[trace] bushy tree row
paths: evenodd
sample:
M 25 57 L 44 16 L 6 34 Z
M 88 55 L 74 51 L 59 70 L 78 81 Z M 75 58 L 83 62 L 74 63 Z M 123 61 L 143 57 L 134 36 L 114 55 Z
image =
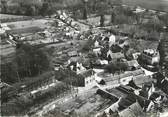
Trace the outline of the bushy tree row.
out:
M 123 62 L 113 62 L 109 64 L 104 67 L 104 68 L 106 72 L 114 74 L 120 71 L 126 71 L 128 68 L 127 64 Z

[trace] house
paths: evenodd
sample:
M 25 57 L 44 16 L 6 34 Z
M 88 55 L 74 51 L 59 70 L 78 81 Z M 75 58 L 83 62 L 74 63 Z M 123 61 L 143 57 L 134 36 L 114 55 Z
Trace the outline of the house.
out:
M 80 73 L 79 75 L 82 76 L 83 80 L 84 80 L 84 84 L 83 84 L 85 88 L 86 86 L 87 88 L 87 86 L 92 84 L 95 80 L 95 74 L 94 70 L 90 69 L 88 70 L 86 70 Z
M 111 58 L 111 60 L 116 60 L 120 59 L 125 58 L 124 54 L 120 52 L 114 53 L 110 50 L 107 52 L 107 58 Z
M 93 51 L 93 53 L 97 54 L 96 55 L 96 56 L 101 55 L 101 48 L 94 48 Z
M 76 61 L 68 61 L 68 66 L 67 66 L 71 71 L 75 71 L 76 73 L 77 74 L 78 74 L 86 70 L 85 66 L 84 68 L 82 64 L 83 63 L 79 63 Z
M 95 48 L 100 47 L 99 42 L 97 40 L 94 42 L 94 46 Z
M 125 41 L 121 44 L 118 45 L 120 46 L 118 47 L 123 48 L 127 46 L 128 47 L 129 46 L 129 42 L 127 41 Z
M 140 79 L 135 82 L 138 84 L 136 85 L 141 85 L 145 82 L 151 82 L 152 80 L 151 78 L 147 79 L 145 79 L 146 77 L 149 78 L 146 76 L 144 76 L 144 71 L 141 69 L 136 69 L 138 70 L 130 71 L 126 72 L 122 74 L 113 75 L 108 73 L 109 74 L 105 73 L 100 73 L 96 75 L 98 76 L 96 76 L 98 80 L 96 81 L 100 84 L 103 83 L 103 84 L 108 86 L 112 85 L 115 86 L 119 85 L 123 84 L 121 85 L 126 85 L 130 83 L 130 80 L 131 82 L 134 78 L 136 80 L 136 78 L 145 77 L 145 78 Z
M 105 85 L 112 85 L 116 84 L 114 85 L 120 84 L 125 85 L 129 83 L 132 79 L 133 77 L 132 73 L 126 73 L 117 75 L 107 74 L 109 75 L 105 74 L 98 74 L 98 77 L 103 79 L 101 80 L 107 84 Z
M 138 6 L 133 12 L 137 14 L 137 13 L 141 13 L 145 12 L 146 9 L 142 8 Z
M 95 60 L 95 61 L 91 63 L 95 68 L 99 68 L 104 69 L 102 68 L 106 65 L 108 65 L 108 61 L 104 59 L 102 59 L 104 60 L 99 59 Z
M 68 51 L 68 56 L 71 57 L 78 56 L 78 52 L 76 51 L 70 51 L 69 53 Z
M 1 28 L 0 29 L 0 35 L 1 35 L 5 34 L 5 30 Z
M 95 76 L 95 80 L 98 84 L 105 85 L 105 81 L 103 80 L 104 79 L 98 76 L 97 75 L 96 73 Z
M 116 39 L 115 35 L 111 35 L 109 38 L 109 47 L 111 47 L 114 43 L 115 45 Z
M 151 49 L 146 49 L 148 50 L 144 50 L 141 55 L 141 59 L 146 62 L 146 63 L 151 65 L 158 64 L 159 64 L 160 60 L 160 55 L 158 51 Z
M 119 112 L 119 116 L 122 117 L 139 117 L 144 115 L 143 109 L 142 108 L 138 102 L 136 102 L 134 103 L 125 109 L 123 111 Z
M 133 78 L 133 82 L 134 82 L 136 86 L 141 87 L 142 87 L 146 84 L 147 84 L 151 83 L 155 80 L 153 79 L 149 76 L 139 75 L 134 77 Z
M 118 112 L 119 104 L 118 104 L 121 100 L 121 98 L 119 98 L 118 101 L 113 104 L 104 111 L 106 114 L 110 114 L 110 111 L 114 112 Z
M 140 52 L 136 52 L 132 54 L 133 58 L 134 59 L 138 59 L 138 56 L 142 54 Z
M 98 61 L 100 64 L 101 65 L 107 65 L 109 63 L 107 62 L 109 61 L 105 60 L 98 59 Z
M 6 30 L 11 30 L 6 23 L 2 23 L 0 26 L 3 30 L 8 31 Z
M 76 57 L 72 57 L 68 60 L 69 62 L 67 63 L 74 62 L 81 62 L 81 57 L 79 56 L 74 56 Z

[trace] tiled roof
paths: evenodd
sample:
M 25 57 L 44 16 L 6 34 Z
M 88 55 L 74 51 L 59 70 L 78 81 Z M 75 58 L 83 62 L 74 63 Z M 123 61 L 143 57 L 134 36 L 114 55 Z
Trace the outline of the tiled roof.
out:
M 142 116 L 144 114 L 142 109 L 139 103 L 137 102 L 136 102 L 131 105 L 126 109 L 120 112 L 119 115 L 122 117 L 135 117 Z
M 144 76 L 144 71 L 141 69 L 137 69 L 139 70 L 131 71 L 121 74 L 117 75 L 108 74 L 102 73 L 97 75 L 102 78 L 104 78 L 102 79 L 106 82 L 109 82 L 115 80 L 120 79 L 131 76 L 135 76 L 133 77 L 141 75 Z
M 133 80 L 136 85 L 140 85 L 145 83 L 152 82 L 154 80 L 149 76 L 140 75 L 135 77 L 134 76 Z
M 132 76 L 132 74 L 130 73 L 125 73 L 123 74 L 112 76 L 114 75 L 112 75 L 103 79 L 105 82 L 109 82 L 114 80 L 118 80 L 123 78 Z

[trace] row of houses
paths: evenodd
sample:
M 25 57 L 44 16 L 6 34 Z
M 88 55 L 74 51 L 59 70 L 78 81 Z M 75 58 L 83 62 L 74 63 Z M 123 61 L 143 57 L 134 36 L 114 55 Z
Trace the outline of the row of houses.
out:
M 136 89 L 131 86 L 125 85 L 127 86 L 122 85 L 115 88 L 105 89 L 107 90 L 100 89 L 96 92 L 103 97 L 106 96 L 105 98 L 108 98 L 113 99 L 111 100 L 115 102 L 110 106 L 108 107 L 104 110 L 97 114 L 98 115 L 104 115 L 104 113 L 108 116 L 112 115 L 116 113 L 120 116 L 123 117 L 129 117 L 127 116 L 134 117 L 139 117 L 147 115 L 147 113 L 151 111 L 154 112 L 153 110 L 154 108 L 157 104 L 160 105 L 161 103 L 163 104 L 166 97 L 163 92 L 158 92 L 155 88 L 153 84 L 150 87 L 146 85 L 145 88 L 146 86 L 147 90 L 144 90 L 144 88 L 140 89 Z M 157 108 L 161 108 L 160 106 Z M 116 97 L 117 99 L 117 100 L 115 99 Z
M 96 75 L 96 81 L 101 84 L 106 85 L 110 87 L 110 85 L 112 85 L 117 86 L 121 84 L 124 85 L 130 84 L 128 83 L 133 82 L 136 86 L 141 87 L 145 85 L 145 84 L 153 81 L 153 80 L 150 76 L 146 76 L 143 70 L 139 69 L 137 70 L 125 73 L 119 74 L 120 75 L 104 74 L 104 73 Z M 111 86 L 112 88 L 113 86 Z

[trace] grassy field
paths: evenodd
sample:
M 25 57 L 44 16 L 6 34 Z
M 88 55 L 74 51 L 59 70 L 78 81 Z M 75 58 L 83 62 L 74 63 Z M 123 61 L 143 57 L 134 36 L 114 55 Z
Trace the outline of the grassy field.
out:
M 0 20 L 5 19 L 10 19 L 13 18 L 11 19 L 19 18 L 28 17 L 26 16 L 16 15 L 4 14 L 0 14 Z
M 6 24 L 12 29 L 18 29 L 27 28 L 34 27 L 45 28 L 46 26 L 46 24 L 48 21 L 44 19 L 39 19 L 37 20 L 30 20 L 24 21 L 10 22 L 4 24 Z
M 159 10 L 168 12 L 168 0 L 121 0 L 123 1 L 123 5 L 124 4 L 135 6 L 135 5 L 150 9 Z

